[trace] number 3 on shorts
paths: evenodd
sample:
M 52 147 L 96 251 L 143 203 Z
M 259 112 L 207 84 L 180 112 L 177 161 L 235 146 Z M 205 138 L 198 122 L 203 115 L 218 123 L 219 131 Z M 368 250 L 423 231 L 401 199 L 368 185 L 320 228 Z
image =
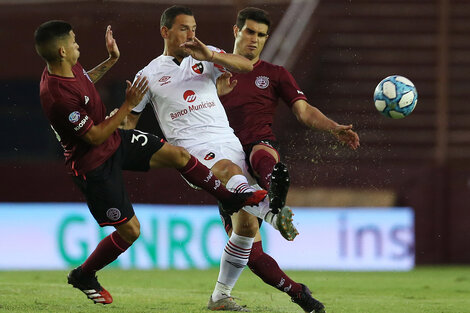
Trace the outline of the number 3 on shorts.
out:
M 148 140 L 147 135 L 145 133 L 141 133 L 137 135 L 136 134 L 132 134 L 131 143 L 138 142 L 140 138 L 143 138 L 143 143 L 142 141 L 141 146 L 145 146 L 147 144 Z

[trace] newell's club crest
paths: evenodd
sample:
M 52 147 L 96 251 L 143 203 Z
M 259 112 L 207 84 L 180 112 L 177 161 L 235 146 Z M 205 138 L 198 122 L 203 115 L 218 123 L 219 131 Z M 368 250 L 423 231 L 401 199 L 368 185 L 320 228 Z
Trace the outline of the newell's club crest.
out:
M 262 89 L 266 89 L 269 85 L 269 77 L 265 76 L 258 76 L 255 81 L 255 85 L 259 88 Z
M 211 160 L 215 158 L 215 153 L 211 152 L 209 152 L 204 158 L 204 160 Z
M 199 62 L 192 66 L 193 71 L 198 74 L 202 74 L 204 70 L 204 68 L 202 62 Z

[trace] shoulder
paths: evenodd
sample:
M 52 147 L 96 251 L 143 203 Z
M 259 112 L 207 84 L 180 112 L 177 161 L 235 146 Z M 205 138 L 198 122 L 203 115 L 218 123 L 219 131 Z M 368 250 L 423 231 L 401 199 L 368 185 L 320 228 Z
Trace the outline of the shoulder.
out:
M 136 76 L 144 75 L 148 78 L 151 76 L 155 75 L 157 73 L 161 70 L 161 66 L 165 63 L 162 57 L 160 56 L 154 59 L 137 73 Z
M 220 53 L 226 53 L 226 51 L 224 51 L 224 50 L 217 47 L 211 45 L 207 45 L 208 48 L 212 51 Z

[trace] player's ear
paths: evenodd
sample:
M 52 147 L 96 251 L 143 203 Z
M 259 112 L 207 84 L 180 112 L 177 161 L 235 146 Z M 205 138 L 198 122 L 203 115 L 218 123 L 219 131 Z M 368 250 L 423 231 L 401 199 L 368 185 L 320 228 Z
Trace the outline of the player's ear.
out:
M 58 51 L 60 59 L 65 58 L 66 54 L 66 50 L 64 46 L 59 46 Z
M 239 33 L 239 29 L 237 25 L 234 25 L 233 28 L 234 37 L 236 38 L 237 36 L 238 31 Z
M 160 30 L 161 36 L 165 39 L 169 38 L 168 37 L 168 35 L 169 29 L 165 26 L 161 27 Z

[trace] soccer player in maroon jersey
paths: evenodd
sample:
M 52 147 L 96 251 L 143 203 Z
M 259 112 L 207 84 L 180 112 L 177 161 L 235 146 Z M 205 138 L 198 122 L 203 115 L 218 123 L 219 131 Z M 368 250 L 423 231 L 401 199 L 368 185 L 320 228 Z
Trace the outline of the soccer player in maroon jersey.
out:
M 300 122 L 311 128 L 332 133 L 338 140 L 355 150 L 359 145 L 359 137 L 352 129 L 352 125 L 341 125 L 328 118 L 319 110 L 309 104 L 305 95 L 300 89 L 291 74 L 285 68 L 260 60 L 260 54 L 266 42 L 271 22 L 268 13 L 260 9 L 249 7 L 240 11 L 233 29 L 235 40 L 233 53 L 241 55 L 251 60 L 254 67 L 253 71 L 246 73 L 233 73 L 231 78 L 218 81 L 218 91 L 228 116 L 230 124 L 241 142 L 247 155 L 249 165 L 261 187 L 269 191 L 270 176 L 274 169 L 286 171 L 286 166 L 279 162 L 278 144 L 272 130 L 275 111 L 280 97 L 286 103 Z M 324 312 L 324 306 L 311 296 L 310 290 L 304 285 L 296 282 L 289 278 L 279 267 L 276 261 L 262 250 L 261 237 L 258 232 L 250 255 L 248 265 L 252 271 L 268 284 L 290 295 L 293 302 L 297 303 L 306 312 Z M 226 227 L 230 231 L 231 220 L 229 216 L 222 213 Z
M 212 172 L 184 149 L 165 142 L 157 136 L 135 130 L 122 130 L 117 128 L 126 116 L 142 99 L 148 88 L 148 80 L 144 77 L 139 78 L 132 85 L 128 80 L 125 101 L 113 116 L 106 118 L 106 110 L 94 85 L 118 60 L 120 53 L 110 26 L 106 28 L 105 39 L 109 58 L 90 71 L 85 71 L 78 61 L 80 53 L 71 25 L 63 21 L 53 20 L 40 25 L 35 32 L 35 45 L 37 53 L 47 62 L 40 83 L 40 98 L 43 109 L 58 139 L 63 147 L 66 163 L 74 181 L 84 194 L 90 211 L 100 226 L 113 226 L 116 230 L 101 241 L 84 263 L 69 273 L 68 283 L 85 293 L 87 297 L 96 303 L 108 304 L 112 302 L 112 297 L 97 281 L 96 272 L 115 260 L 120 254 L 127 250 L 140 235 L 140 226 L 124 186 L 122 170 L 147 171 L 151 168 L 167 167 L 176 169 L 190 182 L 204 189 L 228 205 L 228 213 L 237 212 L 242 206 L 258 204 L 266 195 L 266 191 L 236 194 L 229 192 L 213 174 Z

